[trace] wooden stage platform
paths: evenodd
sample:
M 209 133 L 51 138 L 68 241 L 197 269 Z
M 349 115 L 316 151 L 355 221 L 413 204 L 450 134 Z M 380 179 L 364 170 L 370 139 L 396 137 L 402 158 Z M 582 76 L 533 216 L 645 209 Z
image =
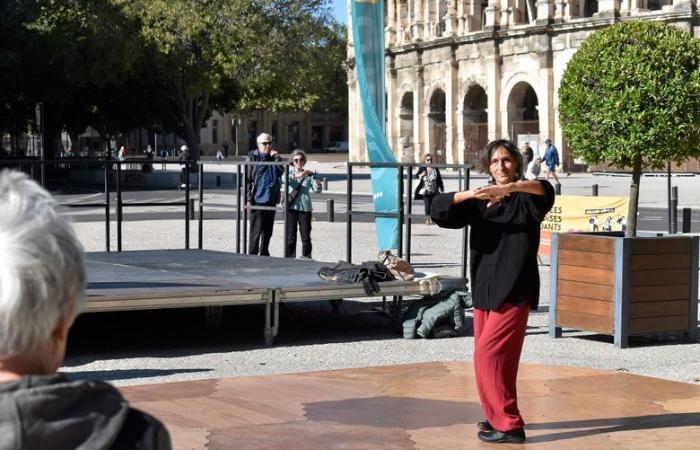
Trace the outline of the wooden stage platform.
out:
M 526 422 L 526 444 L 499 445 L 482 443 L 476 438 L 475 422 L 482 420 L 471 363 L 447 362 L 353 369 L 296 374 L 232 378 L 125 387 L 121 389 L 133 406 L 149 412 L 163 421 L 170 431 L 176 449 L 301 449 L 454 450 L 480 448 L 505 448 L 603 450 L 612 449 L 687 450 L 700 448 L 700 386 L 632 375 L 624 373 L 539 365 L 522 365 L 519 380 L 519 405 Z
M 112 311 L 199 307 L 217 308 L 234 305 L 259 304 L 266 307 L 264 334 L 266 343 L 271 344 L 278 331 L 279 303 L 313 301 L 368 297 L 361 284 L 345 284 L 326 281 L 318 277 L 319 268 L 336 263 L 248 255 L 206 250 L 150 250 L 119 252 L 95 252 L 87 254 L 87 302 L 85 313 Z M 381 292 L 377 296 L 431 295 L 444 290 L 465 289 L 465 279 L 418 272 L 414 281 L 393 281 L 380 283 Z

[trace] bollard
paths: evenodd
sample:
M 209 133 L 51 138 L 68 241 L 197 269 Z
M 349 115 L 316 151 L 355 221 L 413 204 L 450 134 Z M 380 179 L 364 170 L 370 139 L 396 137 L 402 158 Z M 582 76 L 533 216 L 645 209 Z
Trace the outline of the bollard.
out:
M 561 195 L 561 185 L 560 183 L 556 183 L 554 187 L 555 187 L 555 194 L 557 195 Z
M 592 196 L 596 196 L 596 198 L 599 194 L 599 189 L 598 191 L 599 185 L 597 184 L 593 184 L 592 187 Z
M 194 205 L 195 201 L 194 197 L 189 199 L 190 205 L 190 209 L 189 207 L 190 215 L 190 219 L 193 220 L 195 219 L 195 209 Z
M 334 222 L 334 200 L 332 199 L 327 199 L 328 222 Z
M 322 183 L 323 191 L 327 191 L 328 189 L 328 179 L 324 177 L 322 180 Z
M 219 187 L 221 186 L 221 177 L 222 176 L 218 175 L 216 177 L 216 186 Z
M 692 212 L 691 208 L 683 208 L 682 211 L 682 233 L 691 233 L 691 223 L 692 219 L 691 218 Z
M 678 203 L 678 187 L 674 186 L 672 189 L 671 198 L 671 233 L 676 234 L 678 229 L 677 225 L 678 217 L 677 211 Z

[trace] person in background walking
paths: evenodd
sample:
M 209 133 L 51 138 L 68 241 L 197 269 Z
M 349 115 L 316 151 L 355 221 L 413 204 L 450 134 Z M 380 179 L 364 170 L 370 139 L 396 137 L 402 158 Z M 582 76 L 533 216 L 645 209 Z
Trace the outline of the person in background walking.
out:
M 166 164 L 168 156 L 168 151 L 165 149 L 167 148 L 162 148 L 160 154 L 162 166 L 162 170 L 165 170 L 166 168 Z
M 321 182 L 315 176 L 315 171 L 304 168 L 307 161 L 304 150 L 296 149 L 291 154 L 293 168 L 290 169 L 289 180 L 289 185 L 287 189 L 287 227 L 286 231 L 287 245 L 285 257 L 292 258 L 296 256 L 297 231 L 298 227 L 302 245 L 302 258 L 311 259 L 312 253 L 311 231 L 312 227 L 312 209 L 311 192 L 318 193 L 322 191 Z
M 549 138 L 544 142 L 547 146 L 545 151 L 544 160 L 547 167 L 547 174 L 546 179 L 549 180 L 552 175 L 558 185 L 560 181 L 556 173 L 556 168 L 560 163 L 558 151 Z
M 249 190 L 247 200 L 249 206 L 259 206 L 274 207 L 279 202 L 281 185 L 280 178 L 284 170 L 282 166 L 268 165 L 252 165 L 247 172 Z M 250 230 L 248 254 L 269 256 L 269 245 L 273 230 L 276 210 L 250 210 Z M 271 136 L 267 133 L 261 133 L 257 138 L 257 149 L 249 152 L 247 161 L 252 162 L 258 161 L 263 162 L 281 161 L 278 152 L 272 148 Z
M 85 305 L 85 270 L 83 249 L 68 220 L 58 210 L 58 205 L 49 193 L 21 173 L 4 171 L 0 175 L 0 253 L 3 259 L 0 269 L 0 401 L 0 449 L 126 449 L 167 450 L 172 448 L 168 431 L 158 419 L 131 407 L 119 391 L 104 381 L 72 379 L 57 372 L 64 360 L 69 330 Z
M 537 256 L 540 239 L 540 224 L 554 203 L 554 189 L 549 182 L 537 180 L 522 181 L 523 159 L 517 147 L 509 140 L 496 140 L 489 143 L 482 153 L 481 164 L 485 172 L 489 173 L 494 184 L 472 190 L 440 194 L 434 200 L 431 215 L 436 224 L 442 227 L 457 229 L 470 225 L 470 266 L 474 307 L 474 364 L 477 388 L 485 420 L 478 423 L 478 438 L 483 441 L 497 443 L 520 443 L 525 440 L 524 423 L 518 408 L 516 385 L 518 368 L 530 309 L 537 309 L 540 289 Z
M 187 145 L 182 145 L 180 149 L 180 154 L 178 158 L 178 163 L 179 161 L 181 171 L 180 176 L 180 189 L 188 189 L 187 182 L 188 177 L 187 174 L 189 163 L 190 156 L 189 151 Z
M 523 146 L 522 146 L 520 150 L 521 152 L 524 156 L 526 160 L 525 163 L 526 165 L 530 163 L 533 159 L 534 157 L 534 153 L 532 148 L 529 144 L 529 142 L 525 142 Z
M 427 154 L 424 161 L 426 165 L 421 167 L 416 174 L 416 176 L 420 181 L 415 190 L 413 199 L 418 200 L 422 199 L 424 201 L 426 219 L 426 224 L 431 224 L 432 221 L 430 217 L 433 198 L 439 193 L 444 191 L 444 186 L 439 169 L 432 167 L 432 156 Z

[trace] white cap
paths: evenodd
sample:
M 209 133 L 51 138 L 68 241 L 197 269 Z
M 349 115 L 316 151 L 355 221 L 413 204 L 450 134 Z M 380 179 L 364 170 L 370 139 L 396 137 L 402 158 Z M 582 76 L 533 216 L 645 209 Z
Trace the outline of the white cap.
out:
M 187 145 L 182 145 L 180 148 L 181 151 L 188 151 L 188 149 Z

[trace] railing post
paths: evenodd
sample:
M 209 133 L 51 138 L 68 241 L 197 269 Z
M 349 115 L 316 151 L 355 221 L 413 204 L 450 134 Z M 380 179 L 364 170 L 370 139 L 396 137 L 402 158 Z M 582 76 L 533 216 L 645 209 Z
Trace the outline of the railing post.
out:
M 122 206 L 121 183 L 121 163 L 117 162 L 117 167 L 116 181 L 117 201 L 117 251 L 120 252 L 122 251 Z
M 348 263 L 351 263 L 352 259 L 351 241 L 352 227 L 352 185 L 353 187 L 352 178 L 352 163 L 348 162 L 347 177 L 347 187 L 346 200 L 347 204 L 346 231 L 346 258 Z
M 332 199 L 327 199 L 327 214 L 328 212 L 327 218 L 328 222 L 333 222 L 335 221 L 334 216 L 334 200 Z
M 554 185 L 555 189 L 555 194 L 557 195 L 561 195 L 561 184 L 559 183 L 557 183 Z
M 412 221 L 411 217 L 412 211 L 413 191 L 412 184 L 413 180 L 412 179 L 413 174 L 412 173 L 413 165 L 408 166 L 407 188 L 406 203 L 407 201 L 406 226 L 405 246 L 406 248 L 406 261 L 410 263 L 411 259 L 411 245 L 412 225 Z
M 242 172 L 240 163 L 236 165 L 236 179 L 235 183 L 236 191 L 236 253 L 241 254 L 241 216 L 242 212 L 241 201 L 242 196 L 241 193 L 242 186 L 241 179 Z
M 672 189 L 671 202 L 671 213 L 672 211 L 671 218 L 672 218 L 671 223 L 671 233 L 676 235 L 678 228 L 678 210 L 677 212 L 678 204 L 678 187 L 674 186 Z
M 190 230 L 190 213 L 191 209 L 190 198 L 190 167 L 191 161 L 187 160 L 185 163 L 185 228 L 185 249 L 190 249 L 190 238 L 189 234 Z
M 327 191 L 328 189 L 328 180 L 325 176 L 322 180 L 322 185 L 323 191 Z
M 399 164 L 397 168 L 398 175 L 398 219 L 399 223 L 398 230 L 399 235 L 397 240 L 398 250 L 398 255 L 401 259 L 403 256 L 403 234 L 404 212 L 404 200 L 403 202 L 404 192 L 403 176 L 404 174 L 403 165 Z
M 593 184 L 592 187 L 592 196 L 598 196 L 599 194 L 599 185 L 597 184 Z
M 691 208 L 683 208 L 682 211 L 683 222 L 682 223 L 682 232 L 685 233 L 691 233 L 692 216 L 692 212 Z
M 203 248 L 203 207 L 204 203 L 203 194 L 204 172 L 204 164 L 200 162 L 198 169 L 198 195 L 199 199 L 198 230 L 198 248 L 201 249 Z M 216 179 L 220 181 L 218 175 Z
M 104 186 L 105 192 L 104 196 L 105 200 L 105 241 L 106 251 L 109 252 L 111 251 L 110 246 L 110 183 L 110 162 L 106 160 L 104 167 Z

